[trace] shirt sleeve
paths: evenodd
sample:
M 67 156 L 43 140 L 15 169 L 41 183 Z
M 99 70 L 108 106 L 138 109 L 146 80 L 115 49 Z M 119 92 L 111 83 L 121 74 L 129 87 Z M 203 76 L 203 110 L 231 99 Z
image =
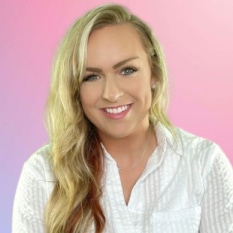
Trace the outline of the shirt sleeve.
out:
M 43 165 L 41 161 L 34 158 L 30 158 L 25 164 L 22 170 L 21 174 L 16 191 L 13 210 L 12 233 L 45 233 L 44 215 L 46 202 L 47 202 L 46 185 Z
M 230 163 L 225 155 L 220 148 L 216 147 L 213 153 L 214 159 L 209 173 L 206 178 L 206 182 L 204 183 L 205 191 L 201 206 L 202 206 L 202 213 L 200 229 L 200 233 L 233 233 L 233 172 L 232 167 Z

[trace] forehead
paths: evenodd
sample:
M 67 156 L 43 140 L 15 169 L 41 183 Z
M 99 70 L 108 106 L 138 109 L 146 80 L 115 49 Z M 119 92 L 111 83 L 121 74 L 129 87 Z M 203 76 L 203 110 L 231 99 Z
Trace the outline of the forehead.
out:
M 121 24 L 119 25 L 114 25 L 106 26 L 100 29 L 98 29 L 92 32 L 89 38 L 87 46 L 87 57 L 88 63 L 93 60 L 102 59 L 103 57 L 114 58 L 121 57 L 125 57 L 133 55 L 141 55 L 144 53 L 145 56 L 145 51 L 140 38 L 139 34 L 133 26 L 129 24 Z

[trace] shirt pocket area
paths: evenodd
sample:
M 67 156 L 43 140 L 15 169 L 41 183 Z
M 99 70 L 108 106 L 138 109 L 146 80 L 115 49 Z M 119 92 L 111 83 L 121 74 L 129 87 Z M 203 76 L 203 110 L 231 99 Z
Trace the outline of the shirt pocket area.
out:
M 191 208 L 176 210 L 162 211 L 153 213 L 153 232 L 160 233 L 197 233 L 199 232 L 199 228 L 201 216 L 201 208 L 202 207 L 199 206 Z

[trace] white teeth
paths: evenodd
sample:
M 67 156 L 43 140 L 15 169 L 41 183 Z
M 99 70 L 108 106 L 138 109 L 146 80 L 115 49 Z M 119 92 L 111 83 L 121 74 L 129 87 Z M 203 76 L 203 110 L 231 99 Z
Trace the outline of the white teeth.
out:
M 107 108 L 104 110 L 108 113 L 114 114 L 118 114 L 122 112 L 127 110 L 129 107 L 129 105 L 125 105 L 117 108 Z

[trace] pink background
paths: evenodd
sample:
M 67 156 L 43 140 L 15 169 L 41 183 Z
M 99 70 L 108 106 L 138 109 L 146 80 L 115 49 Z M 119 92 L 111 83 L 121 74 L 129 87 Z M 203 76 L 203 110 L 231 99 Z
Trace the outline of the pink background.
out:
M 232 147 L 233 133 L 233 100 L 233 0 L 197 0 L 193 1 L 177 0 L 173 1 L 159 0 L 150 0 L 138 1 L 132 0 L 122 1 L 114 1 L 124 4 L 141 17 L 151 26 L 163 46 L 167 62 L 171 87 L 171 102 L 169 110 L 169 114 L 174 124 L 198 135 L 205 137 L 218 143 L 226 153 L 229 159 L 233 164 L 233 151 Z M 0 180 L 2 188 L 0 194 L 1 207 L 0 216 L 0 232 L 11 232 L 11 219 L 13 198 L 21 169 L 24 161 L 38 148 L 48 141 L 43 123 L 44 115 L 44 107 L 49 85 L 51 61 L 57 44 L 69 25 L 79 16 L 92 7 L 108 1 L 88 0 L 83 1 L 67 0 L 46 1 L 2 0 L 0 4 L 0 76 L 1 80 L 0 91 L 1 95 L 0 102 L 0 146 L 1 150 L 0 163 Z

